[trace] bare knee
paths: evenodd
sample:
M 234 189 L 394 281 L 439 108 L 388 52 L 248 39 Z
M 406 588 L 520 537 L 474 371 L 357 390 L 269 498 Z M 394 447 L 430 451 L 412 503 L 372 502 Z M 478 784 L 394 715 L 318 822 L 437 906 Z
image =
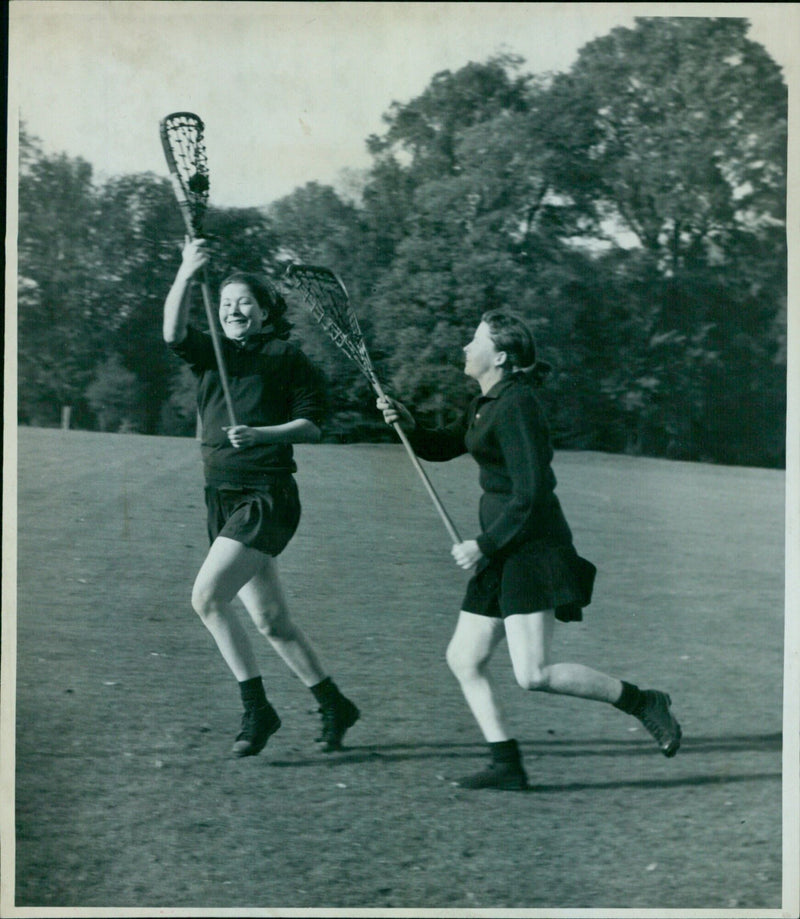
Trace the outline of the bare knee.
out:
M 294 628 L 285 605 L 278 599 L 268 602 L 262 602 L 257 612 L 251 615 L 258 631 L 269 640 L 288 640 L 292 638 L 294 633 Z
M 515 664 L 513 669 L 516 680 L 518 684 L 522 689 L 532 691 L 548 691 L 550 687 L 549 682 L 549 675 L 548 668 L 537 664 L 533 662 L 527 662 L 523 664 Z
M 192 606 L 195 612 L 205 621 L 218 614 L 224 602 L 212 584 L 198 581 L 194 585 L 191 600 Z
M 446 661 L 450 670 L 459 681 L 467 681 L 480 675 L 484 672 L 488 659 L 484 657 L 476 655 L 473 650 L 459 642 L 451 640 L 446 651 Z

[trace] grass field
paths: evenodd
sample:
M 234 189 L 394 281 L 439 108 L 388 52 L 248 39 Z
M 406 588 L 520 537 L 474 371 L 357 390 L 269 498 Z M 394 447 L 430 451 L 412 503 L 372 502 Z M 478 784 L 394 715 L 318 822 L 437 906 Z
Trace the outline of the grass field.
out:
M 484 746 L 443 658 L 467 576 L 451 562 L 447 536 L 400 446 L 318 446 L 297 449 L 304 521 L 280 564 L 294 614 L 343 690 L 357 702 L 363 713 L 340 754 L 321 755 L 314 742 L 318 721 L 312 697 L 257 636 L 267 689 L 285 724 L 260 756 L 237 761 L 228 755 L 240 714 L 237 687 L 189 605 L 190 585 L 206 548 L 198 447 L 192 440 L 25 429 L 19 431 L 18 608 L 16 787 L 16 907 L 184 908 L 467 909 L 531 908 L 778 909 L 781 903 L 781 781 L 784 474 L 777 471 L 718 467 L 587 453 L 558 454 L 559 493 L 580 551 L 600 568 L 594 600 L 583 623 L 558 627 L 556 653 L 642 684 L 669 690 L 686 737 L 678 757 L 666 761 L 633 719 L 605 705 L 518 690 L 502 646 L 493 669 L 502 699 L 522 745 L 533 790 L 522 794 L 462 791 L 449 781 L 484 764 Z M 474 463 L 467 457 L 428 469 L 463 535 L 474 534 L 478 491 Z

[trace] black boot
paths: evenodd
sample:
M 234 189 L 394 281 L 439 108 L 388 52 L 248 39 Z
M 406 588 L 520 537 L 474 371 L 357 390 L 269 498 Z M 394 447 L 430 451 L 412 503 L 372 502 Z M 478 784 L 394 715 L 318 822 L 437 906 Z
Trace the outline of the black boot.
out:
M 258 676 L 239 683 L 244 711 L 241 722 L 241 730 L 235 741 L 232 752 L 237 757 L 256 755 L 264 748 L 270 736 L 276 732 L 281 725 L 280 718 L 267 700 L 264 689 L 262 677 Z
M 322 720 L 322 729 L 317 741 L 324 743 L 323 752 L 332 752 L 340 750 L 342 746 L 342 740 L 347 730 L 355 724 L 360 715 L 359 709 L 339 691 L 334 682 L 329 677 L 310 688 L 320 705 L 319 710 Z
M 492 760 L 487 768 L 477 773 L 457 780 L 455 784 L 461 787 L 472 789 L 523 790 L 528 787 L 527 776 L 523 766 L 520 752 L 516 741 L 512 740 L 489 744 Z
M 655 690 L 643 690 L 642 694 L 644 698 L 643 703 L 639 710 L 634 713 L 657 742 L 663 754 L 668 758 L 672 757 L 677 753 L 681 743 L 682 735 L 681 727 L 671 711 L 671 700 L 668 694 Z
M 257 707 L 253 706 L 246 708 L 242 716 L 241 725 L 241 730 L 237 737 L 232 750 L 233 754 L 238 757 L 257 755 L 265 746 L 270 736 L 276 732 L 281 725 L 281 721 L 277 713 L 267 701 L 265 704 Z

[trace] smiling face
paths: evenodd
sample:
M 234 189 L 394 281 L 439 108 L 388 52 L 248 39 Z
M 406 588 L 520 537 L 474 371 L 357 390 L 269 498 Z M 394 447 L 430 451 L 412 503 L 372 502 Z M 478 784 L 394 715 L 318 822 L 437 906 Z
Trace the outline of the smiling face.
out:
M 498 351 L 492 338 L 489 327 L 485 322 L 481 322 L 478 326 L 472 340 L 463 349 L 465 356 L 465 374 L 473 378 L 482 384 L 486 383 L 491 385 L 502 377 L 506 353 L 502 351 Z
M 229 338 L 241 341 L 261 331 L 266 317 L 265 312 L 258 303 L 249 286 L 239 282 L 234 282 L 227 285 L 221 290 L 219 310 L 219 319 L 225 335 Z

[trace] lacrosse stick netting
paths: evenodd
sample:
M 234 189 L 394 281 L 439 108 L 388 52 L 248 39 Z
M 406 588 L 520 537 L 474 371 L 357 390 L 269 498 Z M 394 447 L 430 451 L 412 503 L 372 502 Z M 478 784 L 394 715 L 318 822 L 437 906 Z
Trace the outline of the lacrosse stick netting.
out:
M 208 164 L 204 139 L 204 125 L 201 119 L 193 113 L 179 112 L 166 116 L 160 123 L 160 133 L 163 147 L 176 195 L 188 233 L 192 239 L 202 236 L 203 219 L 207 208 L 210 187 Z
M 299 291 L 314 320 L 319 323 L 336 346 L 354 362 L 380 398 L 387 398 L 376 374 L 361 331 L 357 317 L 350 303 L 349 296 L 343 283 L 332 270 L 319 266 L 294 264 L 288 267 L 283 278 L 284 283 L 289 289 Z M 452 521 L 439 498 L 400 424 L 396 421 L 393 426 L 454 544 L 462 541 Z
M 210 185 L 208 164 L 204 139 L 204 124 L 197 115 L 187 112 L 179 112 L 166 116 L 160 123 L 160 134 L 163 148 L 176 198 L 190 239 L 200 238 L 203 234 L 203 222 L 208 203 Z M 214 314 L 206 271 L 204 268 L 201 284 L 204 305 L 231 427 L 237 424 L 231 395 L 229 382 Z

